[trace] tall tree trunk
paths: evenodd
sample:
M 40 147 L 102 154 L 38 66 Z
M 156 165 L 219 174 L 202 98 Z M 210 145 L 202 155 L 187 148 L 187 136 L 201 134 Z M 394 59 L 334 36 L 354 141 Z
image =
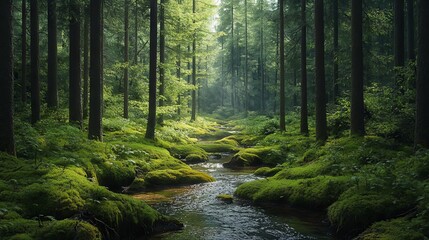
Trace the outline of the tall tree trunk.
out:
M 47 100 L 47 104 L 48 108 L 53 109 L 58 108 L 58 99 L 57 68 L 57 64 L 58 60 L 57 55 L 57 19 L 56 0 L 49 0 L 48 3 L 48 81 Z
M 196 119 L 196 110 L 197 105 L 196 92 L 195 88 L 197 87 L 196 80 L 196 32 L 193 33 L 192 52 L 192 84 L 194 88 L 192 91 L 191 96 L 192 100 L 191 117 L 191 121 L 195 121 Z M 195 24 L 196 3 L 196 0 L 193 0 L 193 23 Z
M 134 15 L 135 13 L 135 19 L 134 40 L 135 41 L 134 44 L 135 51 L 134 52 L 134 64 L 137 65 L 138 61 L 138 0 L 135 0 L 135 10 Z
M 40 116 L 40 80 L 39 73 L 40 69 L 39 50 L 39 19 L 38 0 L 31 0 L 30 3 L 30 26 L 31 40 L 30 44 L 31 54 L 31 113 L 32 111 L 31 117 L 31 121 L 33 124 L 39 121 L 41 117 Z
M 429 111 L 426 109 L 429 105 L 429 67 L 428 69 L 429 61 L 429 30 L 428 32 L 429 24 L 427 18 L 429 15 L 429 1 L 425 0 L 420 0 L 419 6 L 418 35 L 418 49 L 417 70 L 416 93 L 416 113 L 415 136 L 415 149 L 419 146 L 429 148 Z
M 22 0 L 22 23 L 21 48 L 21 64 L 22 62 L 21 71 L 21 100 L 24 104 L 27 100 L 27 88 L 26 90 L 27 84 L 27 13 L 26 0 Z
M 83 59 L 84 62 L 83 67 L 83 119 L 87 119 L 88 117 L 88 105 L 89 77 L 89 23 L 89 9 L 86 5 L 84 13 L 84 30 L 83 35 L 84 33 L 83 40 L 84 47 L 83 54 L 84 54 Z
M 70 42 L 69 65 L 69 123 L 76 123 L 80 127 L 82 127 L 82 117 L 81 86 L 81 61 L 80 34 L 80 7 L 78 2 L 75 2 L 78 0 L 72 0 L 70 3 L 70 12 L 69 35 Z
M 245 44 L 245 64 L 244 75 L 245 95 L 245 99 L 244 103 L 245 109 L 245 115 L 247 116 L 249 109 L 249 103 L 248 84 L 248 11 L 247 0 L 245 0 Z
M 234 113 L 235 111 L 235 77 L 234 73 L 235 67 L 234 60 L 235 62 L 234 53 L 234 9 L 234 0 L 231 0 L 231 67 L 230 65 L 231 71 L 231 108 L 232 106 Z
M 284 40 L 285 36 L 284 27 L 284 0 L 279 0 L 279 20 L 280 42 L 280 53 L 279 51 L 280 57 L 280 61 L 279 65 L 280 71 L 280 87 L 279 94 L 280 98 L 279 102 L 280 110 L 279 108 L 280 117 L 280 121 L 279 125 L 280 127 L 280 131 L 284 131 L 286 130 L 285 125 L 285 63 Z
M 124 5 L 125 3 L 124 24 L 124 64 L 125 62 L 124 74 L 124 118 L 128 119 L 128 106 L 129 86 L 129 74 L 128 70 L 129 60 L 129 0 L 125 0 Z
M 259 10 L 261 15 L 260 16 L 260 41 L 259 39 L 260 45 L 260 53 L 259 51 L 260 57 L 260 112 L 263 113 L 265 112 L 265 73 L 264 52 L 264 18 L 263 9 L 264 11 L 263 4 L 263 0 L 259 0 L 260 7 L 259 5 L 260 9 Z M 284 21 L 284 17 L 283 15 L 283 20 Z M 283 21 L 283 26 L 284 24 L 285 23 Z
M 394 59 L 395 67 L 400 67 L 404 66 L 404 0 L 394 0 L 394 10 L 395 14 L 394 19 Z
M 150 0 L 150 51 L 149 74 L 149 107 L 148 120 L 145 138 L 150 139 L 155 139 L 156 115 L 156 109 L 157 105 L 156 101 L 157 89 L 157 81 L 156 77 L 157 65 L 157 8 L 157 0 Z
M 224 104 L 224 97 L 225 91 L 224 87 L 225 83 L 224 66 L 224 37 L 221 37 L 221 53 L 222 51 L 221 58 L 221 105 L 223 108 Z
M 166 65 L 165 58 L 165 36 L 166 32 L 165 27 L 165 8 L 166 0 L 161 0 L 160 9 L 160 17 L 159 15 L 160 23 L 160 30 L 159 49 L 160 53 L 159 80 L 160 83 L 159 88 L 159 107 L 163 107 L 165 105 L 164 101 L 165 89 L 165 63 Z M 163 125 L 164 117 L 161 113 L 158 117 L 158 123 Z
M 352 46 L 352 82 L 351 105 L 351 134 L 354 135 L 362 136 L 365 134 L 364 123 L 364 108 L 363 85 L 363 54 L 362 31 L 362 0 L 352 0 L 351 32 Z
M 314 19 L 315 23 L 315 69 L 316 91 L 316 140 L 324 142 L 327 138 L 326 104 L 325 79 L 324 46 L 324 0 L 315 0 L 315 15 Z
M 334 53 L 333 66 L 333 102 L 335 103 L 338 96 L 339 96 L 338 69 L 338 65 L 339 47 L 339 43 L 338 39 L 339 35 L 339 19 L 338 4 L 338 0 L 333 0 L 333 23 L 334 27 L 333 42 Z
M 179 42 L 177 46 L 177 52 L 176 71 L 176 76 L 179 83 L 181 80 L 181 59 L 182 55 L 181 50 L 181 43 Z M 177 112 L 177 113 L 180 118 L 181 112 L 181 93 L 179 92 L 177 100 L 178 101 L 177 104 L 178 105 Z M 180 34 L 181 30 L 181 19 L 179 19 L 179 21 L 177 23 L 177 34 Z M 182 1 L 178 0 L 178 4 L 181 4 L 181 2 Z
M 103 138 L 102 133 L 102 100 L 103 102 L 102 93 L 103 89 L 102 72 L 102 34 L 103 36 L 102 27 L 102 0 L 91 0 L 90 3 L 90 69 L 90 98 L 89 129 L 89 138 L 97 140 L 102 141 Z
M 414 16 L 414 0 L 407 0 L 408 16 L 407 14 L 408 34 L 408 43 L 407 48 L 408 46 L 408 59 L 411 61 L 415 61 L 416 56 L 415 55 L 415 35 Z
M 307 32 L 306 9 L 306 0 L 301 0 L 301 115 L 300 130 L 302 135 L 308 135 L 308 116 L 307 95 L 307 39 L 307 35 L 306 30 Z
M 13 126 L 13 91 L 14 93 L 13 84 L 14 79 L 13 72 L 13 44 L 12 40 L 13 36 L 12 25 L 12 0 L 2 0 L 0 3 L 0 51 L 0 120 L 0 150 L 8 153 L 12 155 L 16 155 Z

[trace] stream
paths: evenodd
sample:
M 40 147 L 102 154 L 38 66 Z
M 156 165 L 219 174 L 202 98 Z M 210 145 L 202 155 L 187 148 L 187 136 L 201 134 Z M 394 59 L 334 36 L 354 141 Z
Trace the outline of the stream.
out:
M 252 174 L 253 170 L 234 170 L 223 168 L 222 163 L 229 161 L 233 154 L 224 154 L 216 156 L 212 156 L 208 162 L 191 165 L 195 169 L 207 172 L 218 180 L 211 183 L 206 183 L 142 193 L 134 195 L 134 197 L 145 201 L 160 212 L 177 219 L 185 225 L 184 230 L 166 233 L 154 236 L 150 239 L 185 239 L 189 240 L 198 239 L 210 240 L 243 239 L 333 239 L 327 226 L 323 222 L 324 214 L 284 207 L 267 207 L 261 208 L 244 201 L 235 198 L 232 204 L 225 203 L 215 197 L 221 194 L 233 194 L 239 184 L 259 178 Z

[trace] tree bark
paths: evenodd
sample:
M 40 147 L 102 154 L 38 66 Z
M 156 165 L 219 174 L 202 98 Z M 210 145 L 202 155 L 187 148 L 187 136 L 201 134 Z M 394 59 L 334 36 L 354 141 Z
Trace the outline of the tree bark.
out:
M 124 73 L 124 118 L 128 118 L 129 112 L 128 114 L 129 86 L 129 73 L 128 69 L 129 61 L 129 0 L 125 0 L 124 27 L 124 65 L 125 63 Z
M 159 79 L 160 84 L 159 87 L 159 107 L 164 107 L 165 83 L 165 36 L 166 32 L 165 27 L 165 8 L 166 0 L 161 0 L 160 11 L 160 17 L 159 15 L 160 23 L 160 40 L 159 38 L 160 63 L 159 72 L 160 70 Z M 159 124 L 163 124 L 164 118 L 162 114 L 161 113 L 158 117 L 158 122 Z
M 284 27 L 284 0 L 279 0 L 279 20 L 280 42 L 279 51 L 280 57 L 280 61 L 279 65 L 280 71 L 280 87 L 279 94 L 280 98 L 279 102 L 280 124 L 279 122 L 280 130 L 280 131 L 284 131 L 286 130 L 285 123 L 285 71 L 284 40 L 285 36 Z
M 70 12 L 69 35 L 70 42 L 69 63 L 69 122 L 75 124 L 82 128 L 82 120 L 81 81 L 81 61 L 80 34 L 80 7 L 76 0 L 72 0 L 70 3 Z
M 338 4 L 338 0 L 333 0 L 333 30 L 334 28 L 333 41 L 334 54 L 333 65 L 333 102 L 335 103 L 337 98 L 339 95 L 338 71 L 338 63 L 339 43 L 338 39 L 339 35 L 339 19 Z
M 102 54 L 101 56 L 102 48 L 102 11 L 102 0 L 91 0 L 90 3 L 90 73 L 90 102 L 89 125 L 89 138 L 101 141 L 103 140 L 102 131 L 102 93 L 103 89 L 102 78 Z
M 83 67 L 83 119 L 87 119 L 88 117 L 88 104 L 89 78 L 89 23 L 89 8 L 85 6 L 84 19 L 84 30 L 83 35 L 84 33 L 83 40 L 84 47 L 83 54 L 84 54 L 83 59 L 84 62 Z
M 419 6 L 418 39 L 418 47 L 417 70 L 416 93 L 416 113 L 415 136 L 415 148 L 421 146 L 425 148 L 429 148 L 429 111 L 426 110 L 429 105 L 429 67 L 428 69 L 429 61 L 429 30 L 428 32 L 429 24 L 427 18 L 429 14 L 429 1 L 424 0 L 420 0 Z
M 234 60 L 235 62 L 234 53 L 234 9 L 234 0 L 231 0 L 231 67 L 230 65 L 231 71 L 231 108 L 232 106 L 234 113 L 235 111 L 235 72 L 234 74 L 235 67 Z
M 155 139 L 156 115 L 156 109 L 157 81 L 156 77 L 157 65 L 157 0 L 150 0 L 150 51 L 149 74 L 149 107 L 148 120 L 145 138 L 150 139 Z
M 249 109 L 249 102 L 248 83 L 248 7 L 247 0 L 245 0 L 244 5 L 245 3 L 244 9 L 245 7 L 245 65 L 244 74 L 245 95 L 245 99 L 244 103 L 245 109 L 245 115 L 247 116 Z
M 308 116 L 307 95 L 307 39 L 307 35 L 306 30 L 307 32 L 306 9 L 306 0 L 301 0 L 301 117 L 300 130 L 302 135 L 308 135 Z
M 394 36 L 394 59 L 395 67 L 400 67 L 404 66 L 404 0 L 395 0 L 394 3 Z
M 48 0 L 48 81 L 47 100 L 47 104 L 48 108 L 53 109 L 58 108 L 58 95 L 57 72 L 58 66 L 57 68 L 58 63 L 57 52 L 57 17 L 56 0 Z
M 31 54 L 31 113 L 32 111 L 31 117 L 31 121 L 33 124 L 37 122 L 41 119 L 40 112 L 40 80 L 39 73 L 40 69 L 39 50 L 39 19 L 38 0 L 31 0 L 30 3 L 30 26 L 31 40 L 30 44 Z
M 2 0 L 0 3 L 0 56 L 0 124 L 0 150 L 8 153 L 12 155 L 16 155 L 13 126 L 13 87 L 14 76 L 13 75 L 13 44 L 12 40 L 13 36 L 12 25 L 12 0 Z
M 314 19 L 315 23 L 315 69 L 316 91 L 316 140 L 324 142 L 327 138 L 326 104 L 325 79 L 324 46 L 324 0 L 315 0 L 315 15 Z
M 192 102 L 191 117 L 191 121 L 195 121 L 196 119 L 197 101 L 196 96 L 196 92 L 195 88 L 197 87 L 196 82 L 196 32 L 193 33 L 192 52 L 192 84 L 194 87 L 191 94 Z M 196 0 L 193 0 L 193 13 L 194 17 L 193 22 L 195 24 L 196 3 Z
M 21 100 L 24 104 L 27 100 L 27 48 L 27 11 L 26 0 L 22 0 L 22 23 L 21 48 L 21 64 L 22 62 L 21 71 Z
M 414 9 L 414 0 L 407 0 L 408 16 L 407 14 L 408 34 L 408 46 L 407 44 L 408 50 L 408 59 L 411 61 L 415 61 L 416 58 L 415 53 L 415 38 Z
M 352 46 L 352 77 L 351 110 L 351 135 L 363 136 L 365 134 L 364 121 L 364 108 L 363 85 L 363 53 L 362 30 L 362 0 L 352 0 L 351 32 Z

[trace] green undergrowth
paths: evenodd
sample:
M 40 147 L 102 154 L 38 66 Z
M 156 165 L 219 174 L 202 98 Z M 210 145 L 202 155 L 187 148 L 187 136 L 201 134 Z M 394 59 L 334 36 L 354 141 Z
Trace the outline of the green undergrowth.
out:
M 326 211 L 334 231 L 347 238 L 352 238 L 363 232 L 359 239 L 422 239 L 429 237 L 427 218 L 429 210 L 428 180 L 429 172 L 429 151 L 423 149 L 414 154 L 412 147 L 400 143 L 396 140 L 378 136 L 350 137 L 340 133 L 337 138 L 330 138 L 325 144 L 316 143 L 311 128 L 309 137 L 303 136 L 299 133 L 299 124 L 293 119 L 289 119 L 288 132 L 270 131 L 277 120 L 266 117 L 256 117 L 236 121 L 241 134 L 232 137 L 239 143 L 249 135 L 254 134 L 252 146 L 239 151 L 230 162 L 226 164 L 227 167 L 260 166 L 254 174 L 267 178 L 244 183 L 237 188 L 235 195 L 262 205 L 270 202 L 284 204 L 298 207 L 313 208 Z M 400 227 L 402 234 L 393 228 L 403 223 L 405 227 Z
M 194 123 L 182 121 L 175 123 L 167 121 L 164 126 L 157 128 L 157 138 L 153 142 L 144 138 L 145 126 L 139 121 L 133 121 L 120 118 L 107 118 L 103 119 L 104 142 L 100 142 L 88 140 L 85 132 L 67 123 L 61 114 L 54 114 L 34 125 L 17 120 L 16 133 L 17 157 L 12 157 L 0 152 L 0 239 L 121 239 L 147 235 L 155 231 L 178 229 L 181 224 L 163 216 L 142 201 L 135 199 L 120 192 L 145 190 L 152 187 L 191 184 L 214 181 L 208 174 L 194 170 L 174 153 L 182 151 L 187 153 L 185 160 L 197 156 L 208 160 L 208 153 L 202 148 L 197 146 L 195 137 L 201 134 L 205 136 L 225 135 L 225 132 L 218 133 L 215 122 L 201 119 Z M 234 148 L 228 143 L 212 143 L 221 150 Z

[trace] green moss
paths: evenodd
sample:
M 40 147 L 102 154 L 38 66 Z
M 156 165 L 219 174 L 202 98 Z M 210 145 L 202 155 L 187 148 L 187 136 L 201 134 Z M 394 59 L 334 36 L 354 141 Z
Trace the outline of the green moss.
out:
M 9 240 L 31 240 L 35 239 L 28 234 L 23 233 L 21 234 L 17 234 L 9 238 Z
M 145 178 L 145 182 L 146 182 L 148 186 L 155 186 L 164 185 L 162 186 L 170 185 L 193 184 L 205 182 L 210 182 L 214 181 L 214 178 L 205 173 L 190 169 L 183 169 L 175 170 L 167 169 L 165 170 L 158 170 L 152 171 L 147 174 Z
M 356 240 L 401 240 L 405 239 L 410 240 L 416 240 L 427 239 L 429 235 L 427 231 L 428 230 L 427 221 L 423 219 L 419 218 L 408 219 L 404 218 L 400 218 L 387 221 L 383 221 L 375 223 L 369 228 L 364 232 L 357 237 Z M 426 231 L 426 234 L 422 233 Z
M 275 179 L 294 179 L 311 178 L 329 173 L 329 169 L 330 163 L 326 161 L 316 161 L 303 165 L 304 166 L 291 167 L 287 167 L 278 172 L 275 176 Z
M 53 216 L 58 219 L 70 217 L 79 211 L 84 204 L 84 201 L 77 189 L 57 187 L 50 184 L 41 184 L 37 183 L 25 187 L 19 194 L 18 198 L 24 209 L 27 216 L 32 217 L 37 216 L 41 214 L 47 216 Z
M 216 196 L 216 198 L 223 202 L 228 203 L 229 203 L 229 204 L 233 202 L 233 196 L 232 196 L 228 194 L 220 194 Z
M 146 187 L 146 184 L 144 179 L 142 178 L 137 178 L 139 177 L 135 178 L 133 182 L 131 184 L 128 189 L 128 191 L 133 192 L 143 191 Z
M 185 161 L 185 162 L 189 164 L 205 162 L 208 161 L 208 156 L 206 155 L 194 154 L 190 154 L 186 156 Z
M 253 173 L 257 176 L 269 177 L 273 176 L 279 172 L 283 169 L 280 167 L 271 168 L 269 167 L 262 167 L 260 168 L 259 168 Z
M 24 237 L 30 236 L 39 228 L 39 224 L 38 221 L 19 218 L 20 219 L 15 219 L 1 220 L 0 218 L 0 237 L 1 239 L 9 237 L 16 236 L 17 240 L 21 236 L 25 239 Z
M 60 221 L 54 221 L 47 223 L 35 233 L 35 239 L 58 240 L 56 239 L 73 240 L 77 239 L 84 240 L 101 240 L 102 236 L 99 230 L 94 226 L 88 223 L 83 221 L 71 220 L 64 220 Z
M 349 177 L 340 177 L 320 176 L 315 178 L 292 180 L 284 180 L 266 179 L 253 181 L 240 185 L 237 189 L 235 193 L 237 196 L 254 201 L 256 203 L 265 203 L 269 202 L 284 203 L 290 204 L 294 206 L 300 206 L 314 208 L 323 208 L 328 206 L 337 200 L 341 193 L 347 189 L 350 179 Z
M 237 151 L 236 150 L 236 149 L 233 145 L 218 143 L 205 143 L 203 144 L 197 144 L 198 146 L 199 147 L 205 150 L 206 152 L 211 153 L 231 152 Z
M 224 144 L 230 145 L 230 146 L 234 147 L 238 147 L 239 145 L 239 143 L 235 140 L 233 136 L 230 136 L 223 138 L 219 140 L 216 140 L 215 143 Z
M 206 155 L 208 160 L 208 156 L 206 151 L 197 145 L 193 144 L 189 144 L 187 145 L 178 145 L 172 146 L 169 150 L 172 156 L 181 159 L 185 159 L 188 155 L 192 154 L 196 154 L 202 156 Z
M 113 190 L 119 190 L 123 187 L 130 185 L 134 179 L 136 174 L 135 171 L 134 166 L 126 166 L 128 164 L 120 161 L 106 161 L 95 165 L 98 180 L 100 185 L 108 187 Z
M 340 199 L 328 208 L 328 216 L 331 224 L 337 227 L 337 231 L 342 232 L 356 234 L 368 227 L 373 223 L 377 221 L 387 219 L 403 212 L 412 207 L 411 202 L 405 199 L 399 199 L 389 193 L 377 192 L 370 192 L 364 193 L 356 192 L 351 189 L 343 194 Z
M 236 153 L 229 163 L 224 164 L 225 167 L 236 167 L 255 166 L 259 166 L 263 165 L 274 166 L 285 161 L 287 157 L 287 154 L 283 152 L 279 146 L 274 146 L 272 147 L 262 147 L 246 148 L 241 150 L 237 153 Z

